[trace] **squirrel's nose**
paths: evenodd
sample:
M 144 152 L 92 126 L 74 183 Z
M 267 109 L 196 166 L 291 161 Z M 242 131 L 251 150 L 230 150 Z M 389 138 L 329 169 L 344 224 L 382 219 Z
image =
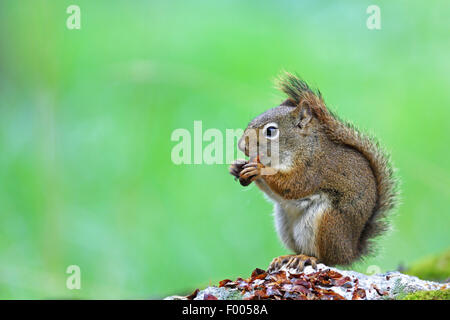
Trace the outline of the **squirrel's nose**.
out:
M 248 156 L 248 140 L 245 135 L 241 137 L 238 143 L 238 148 Z
M 239 149 L 248 157 L 250 156 L 250 150 L 254 156 L 256 154 L 259 147 L 259 142 L 257 141 L 252 142 L 252 145 L 250 149 L 250 145 L 251 138 L 247 135 L 245 135 L 239 140 L 238 145 Z

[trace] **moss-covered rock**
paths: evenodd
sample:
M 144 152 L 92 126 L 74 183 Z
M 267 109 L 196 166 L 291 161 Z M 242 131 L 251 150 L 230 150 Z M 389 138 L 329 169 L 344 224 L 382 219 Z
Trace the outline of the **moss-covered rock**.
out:
M 438 281 L 442 281 L 450 278 L 450 249 L 441 254 L 434 256 L 430 256 L 420 260 L 407 270 L 404 272 L 407 274 L 419 277 L 421 279 L 433 280 Z
M 450 300 L 450 290 L 436 290 L 432 291 L 419 291 L 412 293 L 409 294 L 403 297 L 401 300 Z

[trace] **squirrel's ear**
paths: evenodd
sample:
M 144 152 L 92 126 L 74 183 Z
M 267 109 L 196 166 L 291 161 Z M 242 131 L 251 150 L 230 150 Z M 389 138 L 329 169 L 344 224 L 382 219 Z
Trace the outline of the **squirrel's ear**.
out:
M 306 103 L 302 103 L 297 107 L 298 121 L 298 126 L 301 128 L 303 128 L 311 121 L 312 117 L 312 112 L 310 106 Z

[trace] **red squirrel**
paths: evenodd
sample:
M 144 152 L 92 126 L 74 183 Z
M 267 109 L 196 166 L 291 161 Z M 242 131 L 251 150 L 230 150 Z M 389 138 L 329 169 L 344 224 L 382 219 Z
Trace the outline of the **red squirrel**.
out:
M 275 227 L 284 245 L 296 254 L 275 258 L 269 266 L 269 271 L 277 271 L 283 266 L 302 270 L 307 263 L 315 267 L 318 262 L 328 265 L 348 265 L 372 252 L 373 238 L 380 235 L 388 229 L 389 225 L 385 218 L 397 203 L 397 181 L 388 155 L 373 139 L 363 134 L 352 125 L 340 119 L 327 108 L 319 91 L 315 92 L 303 81 L 296 76 L 288 73 L 279 78 L 278 86 L 288 97 L 280 105 L 265 112 L 253 119 L 249 124 L 239 142 L 238 146 L 251 160 L 236 160 L 230 167 L 230 172 L 244 187 L 254 182 L 274 204 Z M 263 151 L 275 140 L 278 145 L 280 162 L 273 166 L 267 163 L 267 154 Z M 250 154 L 249 135 L 256 131 L 256 154 Z M 271 174 L 262 174 L 263 169 L 272 169 Z

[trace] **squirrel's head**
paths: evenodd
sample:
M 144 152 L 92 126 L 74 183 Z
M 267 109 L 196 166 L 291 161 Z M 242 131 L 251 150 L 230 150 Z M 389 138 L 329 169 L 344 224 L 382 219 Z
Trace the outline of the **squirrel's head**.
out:
M 322 127 L 320 123 L 321 109 L 326 109 L 319 93 L 316 95 L 306 84 L 297 77 L 287 73 L 278 83 L 281 90 L 287 94 L 288 98 L 278 106 L 263 113 L 252 120 L 248 125 L 238 144 L 240 150 L 244 152 L 251 159 L 257 159 L 265 165 L 281 171 L 288 171 L 293 165 L 293 161 L 301 159 L 306 160 L 313 156 L 319 145 L 322 132 Z

